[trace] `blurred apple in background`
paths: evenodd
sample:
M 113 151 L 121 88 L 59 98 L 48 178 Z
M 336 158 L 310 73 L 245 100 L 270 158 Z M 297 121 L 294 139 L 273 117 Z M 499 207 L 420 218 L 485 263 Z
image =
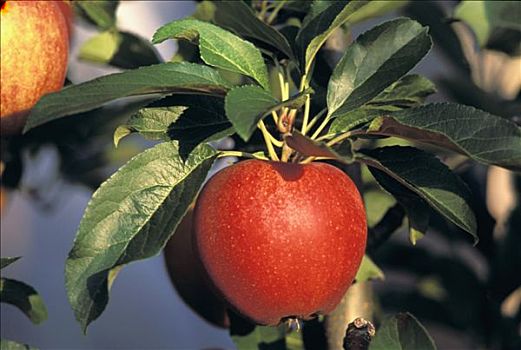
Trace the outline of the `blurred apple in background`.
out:
M 169 275 L 174 286 L 182 300 L 197 314 L 204 319 L 215 326 L 225 328 L 229 327 L 229 321 L 223 300 L 217 297 L 209 287 L 202 271 L 202 266 L 200 261 L 195 254 L 193 248 L 193 226 L 192 222 L 193 214 L 193 207 L 187 213 L 178 226 L 175 233 L 165 247 L 164 252 L 165 261 Z
M 72 2 L 69 0 L 63 0 L 59 1 L 56 1 L 56 3 L 60 9 L 66 21 L 69 37 L 70 40 L 72 38 L 73 32 L 74 12 Z
M 2 136 L 19 133 L 23 128 L 28 112 L 43 95 L 60 89 L 63 85 L 66 73 L 69 44 L 69 37 L 66 20 L 56 1 L 1 1 L 1 96 L 0 119 Z

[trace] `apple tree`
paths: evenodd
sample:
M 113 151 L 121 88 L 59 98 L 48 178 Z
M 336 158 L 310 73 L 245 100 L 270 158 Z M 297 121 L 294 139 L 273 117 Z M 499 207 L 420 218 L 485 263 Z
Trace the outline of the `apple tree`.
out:
M 116 29 L 114 2 L 75 2 L 80 14 L 99 27 L 100 33 L 85 43 L 80 53 L 84 59 L 123 68 L 122 72 L 103 76 L 44 96 L 30 112 L 24 131 L 28 137 L 42 128 L 74 118 L 92 118 L 110 102 L 122 100 L 130 117 L 122 123 L 119 112 L 95 121 L 112 127 L 115 148 L 131 133 L 153 141 L 154 145 L 131 159 L 98 187 L 84 213 L 65 266 L 66 285 L 69 301 L 83 331 L 102 314 L 109 301 L 109 291 L 121 268 L 130 263 L 158 255 L 180 234 L 183 218 L 195 211 L 190 223 L 187 249 L 194 249 L 208 284 L 200 288 L 217 289 L 221 326 L 228 327 L 238 349 L 368 348 L 373 349 L 435 349 L 434 340 L 410 310 L 386 316 L 362 309 L 361 304 L 373 304 L 371 279 L 382 279 L 387 265 L 398 264 L 396 255 L 414 256 L 414 263 L 403 268 L 420 269 L 426 261 L 440 262 L 416 245 L 434 226 L 479 246 L 481 223 L 476 211 L 475 196 L 450 157 L 469 163 L 500 167 L 516 172 L 521 171 L 521 130 L 516 120 L 489 109 L 451 102 L 425 103 L 437 91 L 434 82 L 410 71 L 432 50 L 433 42 L 453 45 L 446 51 L 460 58 L 453 61 L 468 71 L 460 43 L 435 3 L 407 5 L 407 1 L 201 1 L 192 17 L 172 21 L 156 30 L 151 42 Z M 291 310 L 298 310 L 299 296 L 305 295 L 309 304 L 320 297 L 317 286 L 341 265 L 337 250 L 349 256 L 350 277 L 342 276 L 327 284 L 331 290 L 341 288 L 333 312 L 286 313 L 268 299 L 286 301 L 277 294 L 293 296 L 287 302 Z M 505 14 L 509 6 L 487 4 L 481 9 L 490 15 L 489 33 L 474 27 L 480 44 L 504 48 L 506 43 L 494 39 L 494 29 L 519 33 L 520 27 Z M 331 167 L 342 176 L 334 181 L 343 188 L 330 192 L 327 172 L 298 188 L 309 194 L 306 201 L 291 202 L 288 198 L 298 197 L 292 185 L 319 167 Z M 403 8 L 408 16 L 384 20 L 355 38 L 351 36 L 353 26 Z M 179 50 L 170 61 L 162 61 L 152 45 L 177 39 Z M 367 188 L 376 191 L 393 202 L 376 218 Z M 219 180 L 204 182 L 216 160 L 233 158 L 239 162 L 214 176 Z M 365 198 L 365 207 L 353 205 L 354 197 L 338 196 L 352 181 Z M 409 245 L 388 241 L 406 217 Z M 271 278 L 277 271 L 260 277 L 260 270 L 250 266 L 289 269 L 284 279 Z M 243 302 L 253 295 L 256 306 L 261 295 L 269 301 L 251 313 Z M 462 3 L 453 17 L 468 21 L 472 4 Z M 262 254 L 254 254 L 263 234 L 274 233 Z M 286 183 L 264 175 L 265 168 L 277 169 Z M 257 168 L 231 176 L 232 169 L 246 168 L 247 164 L 260 164 Z M 362 245 L 361 254 L 342 248 L 343 239 L 353 247 Z M 234 139 L 234 149 L 219 147 L 222 138 Z M 360 234 L 346 223 L 364 224 Z M 294 230 L 288 217 L 296 219 L 301 230 Z M 299 283 L 314 273 L 312 283 Z M 326 240 L 329 254 L 319 250 Z M 227 235 L 241 242 L 237 249 Z M 291 258 L 292 252 L 303 252 L 299 259 Z M 313 233 L 304 229 L 310 220 Z M 263 285 L 263 279 L 270 279 L 269 286 Z

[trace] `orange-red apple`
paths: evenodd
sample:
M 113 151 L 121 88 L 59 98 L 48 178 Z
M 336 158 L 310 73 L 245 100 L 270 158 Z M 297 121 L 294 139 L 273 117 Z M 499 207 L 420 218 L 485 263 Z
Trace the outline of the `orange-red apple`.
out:
M 69 39 L 71 39 L 73 30 L 74 14 L 71 1 L 69 0 L 59 0 L 61 1 L 56 1 L 56 3 L 60 9 L 66 21 L 68 31 Z
M 67 67 L 68 49 L 68 31 L 65 18 L 55 1 L 2 1 L 1 16 L 1 80 L 0 131 L 2 135 L 18 134 L 24 126 L 26 117 L 29 111 L 39 99 L 44 94 L 58 90 L 63 86 Z
M 365 210 L 360 194 L 351 179 L 336 167 L 323 163 L 300 164 L 247 160 L 224 169 L 211 178 L 203 188 L 197 201 L 194 214 L 195 246 L 205 269 L 215 288 L 236 311 L 258 324 L 275 325 L 289 318 L 308 319 L 318 314 L 327 314 L 335 308 L 352 282 L 364 255 L 367 232 Z
M 171 280 L 181 299 L 197 314 L 213 325 L 224 328 L 229 327 L 230 323 L 226 311 L 226 306 L 223 300 L 215 295 L 205 278 L 201 263 L 195 254 L 193 248 L 193 226 L 192 222 L 193 210 L 190 209 L 180 223 L 171 239 L 168 242 L 164 249 L 164 256 L 167 269 Z

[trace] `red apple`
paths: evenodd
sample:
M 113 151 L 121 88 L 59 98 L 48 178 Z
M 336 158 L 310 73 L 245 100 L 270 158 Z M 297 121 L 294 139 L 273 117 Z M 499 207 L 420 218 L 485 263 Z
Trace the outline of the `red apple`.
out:
M 224 169 L 211 178 L 202 190 L 196 205 L 194 219 L 196 249 L 207 273 L 215 288 L 235 310 L 256 323 L 266 325 L 275 325 L 289 318 L 308 319 L 318 314 L 326 314 L 333 310 L 353 281 L 364 254 L 367 232 L 365 210 L 360 194 L 351 179 L 337 168 L 325 163 L 300 164 L 247 160 Z
M 1 14 L 1 100 L 0 111 L 1 135 L 7 135 L 19 133 L 23 127 L 28 112 L 43 95 L 60 89 L 63 85 L 66 73 L 68 53 L 68 33 L 66 21 L 63 15 L 55 1 L 2 1 Z
M 192 223 L 193 211 L 194 210 L 190 209 L 177 227 L 176 231 L 164 248 L 164 256 L 167 269 L 171 280 L 176 290 L 183 301 L 198 315 L 213 325 L 224 328 L 229 327 L 230 323 L 226 311 L 226 306 L 223 300 L 215 295 L 205 278 L 201 263 L 198 258 L 193 249 L 193 227 Z
M 56 3 L 60 9 L 66 21 L 68 30 L 69 40 L 72 38 L 73 28 L 74 16 L 74 12 L 72 6 L 73 6 L 71 1 L 69 0 L 59 0 L 61 1 L 56 1 Z

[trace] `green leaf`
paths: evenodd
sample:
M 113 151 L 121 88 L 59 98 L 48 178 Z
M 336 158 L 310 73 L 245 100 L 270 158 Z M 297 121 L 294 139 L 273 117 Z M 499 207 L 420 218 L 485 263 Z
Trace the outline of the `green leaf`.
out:
M 223 99 L 218 97 L 193 95 L 179 95 L 168 97 L 156 102 L 132 115 L 127 124 L 117 128 L 114 134 L 114 141 L 116 146 L 122 138 L 132 133 L 138 133 L 146 139 L 167 141 L 168 140 L 179 140 L 179 152 L 182 157 L 186 157 L 199 144 L 218 140 L 233 134 L 234 130 L 225 115 Z
M 42 299 L 35 289 L 25 283 L 15 280 L 4 278 L 0 278 L 0 302 L 10 304 L 16 307 L 22 311 L 34 324 L 38 324 L 47 319 L 47 311 Z
M 297 109 L 304 105 L 307 95 L 311 94 L 314 90 L 308 89 L 281 103 L 268 92 L 257 86 L 250 85 L 233 88 L 227 95 L 225 101 L 225 108 L 227 117 L 231 122 L 238 134 L 243 140 L 248 141 L 255 130 L 258 122 L 271 113 L 285 107 L 292 109 Z
M 96 1 L 74 1 L 73 4 L 81 9 L 88 18 L 90 20 L 101 29 L 105 30 L 114 27 L 116 24 L 116 11 L 120 1 L 106 0 L 98 0 Z
M 81 221 L 73 247 L 66 262 L 66 270 L 65 274 L 68 296 L 76 317 L 85 332 L 88 325 L 102 313 L 108 301 L 109 283 L 115 276 L 115 271 L 123 265 L 153 256 L 159 253 L 173 232 L 195 197 L 207 174 L 217 154 L 210 146 L 202 145 L 194 150 L 185 163 L 178 153 L 177 141 L 157 145 L 133 158 L 106 181 L 94 194 Z
M 357 283 L 366 281 L 370 280 L 379 279 L 384 280 L 384 274 L 380 268 L 376 265 L 368 255 L 364 255 L 360 266 L 357 272 L 355 279 Z
M 359 161 L 376 168 L 384 172 L 421 197 L 433 208 L 446 218 L 473 236 L 476 243 L 478 239 L 476 232 L 476 219 L 470 205 L 470 193 L 466 185 L 458 176 L 451 172 L 447 166 L 439 161 L 435 156 L 412 147 L 391 146 L 369 150 L 362 150 L 357 155 Z
M 247 39 L 252 39 L 257 40 L 274 48 L 283 53 L 287 58 L 293 58 L 293 52 L 286 38 L 276 29 L 257 18 L 252 8 L 242 1 L 219 1 L 211 3 L 215 6 L 214 21 L 219 26 L 226 28 Z
M 252 350 L 256 349 L 263 350 L 274 350 L 285 349 L 285 326 L 284 325 L 277 327 L 257 326 L 254 331 L 245 336 L 232 336 L 232 339 L 238 350 Z
M 428 228 L 430 213 L 428 204 L 420 197 L 406 187 L 394 180 L 383 172 L 375 168 L 369 167 L 370 172 L 383 189 L 390 194 L 395 197 L 398 202 L 404 209 L 407 215 L 409 223 L 409 238 L 412 244 L 415 245 L 417 241 L 423 237 Z
M 315 141 L 295 130 L 289 135 L 285 135 L 284 138 L 288 146 L 305 156 L 311 156 L 329 159 L 335 159 L 347 164 L 353 163 L 354 155 L 351 142 L 348 138 L 341 143 L 331 147 L 324 143 Z
M 118 49 L 108 63 L 112 66 L 125 69 L 134 69 L 139 67 L 157 64 L 162 62 L 160 55 L 156 49 L 148 40 L 129 32 L 119 32 L 119 36 L 121 39 Z
M 162 101 L 159 101 L 155 104 L 165 104 L 188 107 L 184 111 L 168 128 L 168 138 L 179 141 L 179 152 L 182 157 L 187 156 L 194 148 L 200 144 L 219 140 L 227 136 L 234 134 L 234 130 L 230 122 L 226 117 L 223 99 L 218 97 L 193 95 L 180 95 L 170 97 Z
M 111 29 L 104 32 L 100 33 L 86 41 L 81 47 L 78 57 L 82 60 L 97 63 L 108 64 L 118 68 L 131 69 L 160 63 L 161 59 L 154 46 L 142 38 L 134 34 L 126 32 L 119 32 L 114 29 Z
M 363 106 L 359 108 L 345 113 L 337 116 L 333 121 L 331 125 L 329 130 L 329 134 L 336 134 L 346 132 L 351 130 L 354 128 L 371 121 L 378 117 L 386 115 L 392 112 L 401 109 L 393 106 Z
M 97 108 L 108 102 L 124 97 L 155 94 L 162 94 L 166 95 L 178 92 L 211 93 L 224 94 L 229 87 L 228 83 L 223 79 L 217 71 L 209 67 L 190 63 L 164 63 L 100 77 L 81 84 L 67 86 L 61 91 L 44 96 L 31 111 L 24 132 L 47 122 L 69 115 Z
M 198 144 L 219 140 L 234 133 L 232 126 L 225 114 L 223 99 L 218 97 L 193 95 L 177 95 L 160 100 L 141 110 L 131 117 L 127 125 L 118 128 L 114 136 L 116 141 L 132 132 L 137 132 L 147 139 L 156 140 L 179 140 L 179 153 L 184 159 Z
M 269 81 L 267 68 L 260 52 L 253 44 L 240 38 L 232 33 L 212 24 L 194 19 L 189 18 L 173 21 L 158 29 L 154 35 L 152 42 L 156 44 L 160 43 L 168 39 L 182 39 L 190 41 L 198 41 L 201 57 L 203 61 L 209 65 L 251 77 L 257 81 L 264 89 L 269 90 Z
M 114 143 L 116 147 L 121 139 L 122 138 L 132 133 L 139 133 L 145 138 L 151 140 L 161 140 L 166 141 L 170 139 L 168 135 L 168 129 L 171 124 L 176 121 L 179 117 L 187 108 L 183 106 L 172 106 L 170 107 L 152 107 L 140 109 L 138 112 L 132 115 L 126 125 L 121 126 L 116 129 L 114 136 Z
M 475 160 L 486 164 L 497 165 L 517 171 L 521 170 L 521 128 L 507 119 L 498 117 L 472 107 L 451 103 L 438 103 L 396 112 L 375 119 L 371 124 L 368 131 L 373 134 L 402 137 L 411 140 L 431 144 L 461 153 Z
M 16 261 L 22 257 L 7 257 L 5 258 L 0 258 L 0 270 L 8 266 Z
M 408 313 L 399 313 L 385 320 L 377 331 L 376 335 L 369 345 L 369 350 L 436 350 L 436 347 L 433 340 L 426 330 L 414 316 Z
M 305 350 L 303 338 L 303 332 L 301 331 L 293 330 L 287 334 L 286 337 L 286 349 L 289 350 Z
M 390 1 L 382 0 L 373 0 L 368 3 L 363 7 L 356 11 L 350 18 L 347 23 L 350 26 L 364 21 L 370 19 L 381 16 L 389 12 L 397 10 L 403 7 L 409 3 L 409 0 L 396 0 Z
M 342 58 L 335 68 L 329 82 L 327 94 L 328 116 L 335 117 L 346 113 L 364 104 L 376 96 L 392 83 L 412 69 L 430 49 L 431 42 L 427 32 L 427 28 L 412 20 L 404 18 L 400 18 L 379 25 L 359 36 L 355 42 L 349 46 Z
M 0 339 L 0 350 L 35 350 L 37 349 L 28 345 L 19 343 L 14 341 L 4 339 Z
M 279 101 L 272 96 L 269 92 L 256 86 L 251 85 L 233 88 L 226 96 L 225 101 L 225 110 L 227 116 L 237 133 L 244 141 L 248 141 L 255 130 L 258 122 L 267 114 L 271 113 L 273 107 L 278 105 Z
M 442 2 L 430 0 L 428 1 L 410 1 L 404 12 L 407 16 L 416 20 L 425 26 L 429 27 L 429 34 L 436 44 L 436 50 L 438 50 L 447 56 L 449 62 L 462 73 L 466 76 L 470 74 L 469 66 L 462 48 L 462 44 L 450 21 L 447 20 L 446 5 Z M 457 72 L 451 72 L 451 75 L 457 75 Z
M 467 1 L 460 2 L 454 11 L 454 17 L 465 21 L 473 30 L 481 47 L 485 47 L 489 42 L 495 31 L 499 29 L 508 29 L 517 31 L 521 31 L 521 21 L 520 23 L 521 5 L 515 1 Z
M 420 105 L 424 103 L 426 97 L 436 92 L 435 85 L 428 79 L 419 75 L 407 75 L 391 85 L 370 101 L 367 105 L 375 105 L 379 106 L 384 105 L 390 105 L 403 108 L 408 108 Z
M 118 32 L 113 30 L 110 30 L 100 33 L 84 42 L 80 48 L 78 56 L 79 59 L 98 63 L 108 63 L 110 61 L 117 51 L 121 42 L 121 38 Z
M 318 51 L 333 31 L 350 19 L 357 11 L 368 3 L 367 1 L 355 1 L 347 3 L 342 1 L 314 1 L 308 14 L 304 19 L 302 26 L 295 40 L 296 50 L 301 66 L 302 71 L 306 73 L 310 70 L 313 61 Z
M 424 102 L 425 98 L 436 91 L 434 84 L 424 77 L 417 75 L 407 75 L 391 85 L 370 101 L 361 107 L 336 116 L 331 125 L 329 132 L 333 134 L 346 132 L 362 124 L 369 122 L 378 117 L 383 116 L 395 111 L 420 105 Z

